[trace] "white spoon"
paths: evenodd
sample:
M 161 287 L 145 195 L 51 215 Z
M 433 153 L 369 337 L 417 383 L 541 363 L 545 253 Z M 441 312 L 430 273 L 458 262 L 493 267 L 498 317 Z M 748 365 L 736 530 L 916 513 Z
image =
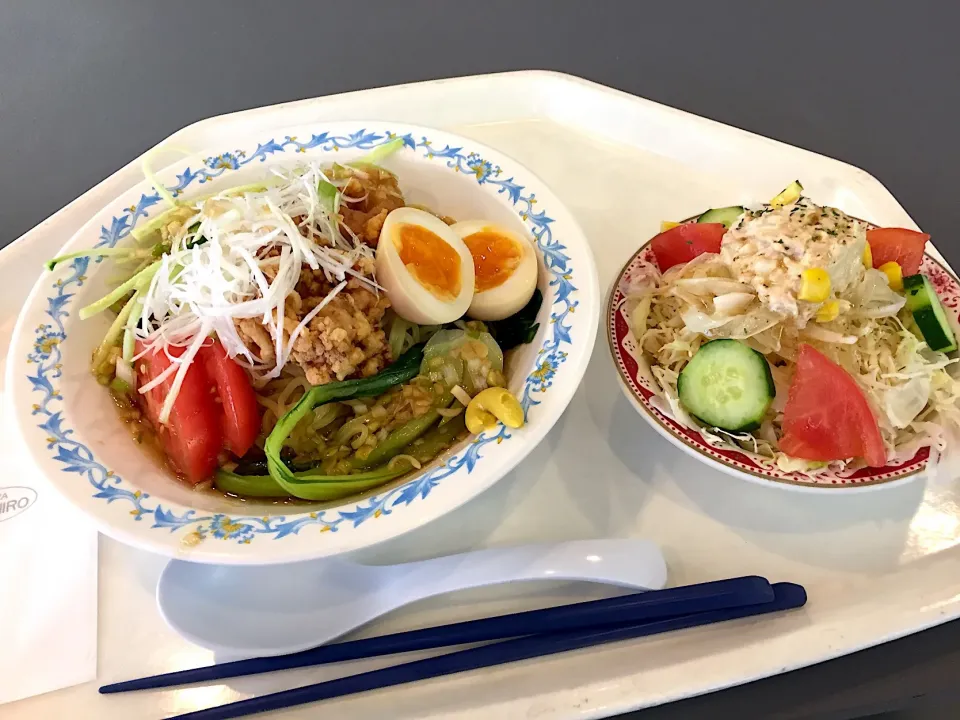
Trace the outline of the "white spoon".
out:
M 386 613 L 420 599 L 453 591 L 518 581 L 541 580 L 566 580 L 596 582 L 643 590 L 662 589 L 667 575 L 665 560 L 655 543 L 636 539 L 578 541 L 485 550 L 396 565 L 367 566 L 335 558 L 290 565 L 254 566 L 214 566 L 174 560 L 167 565 L 158 581 L 157 600 L 161 615 L 174 630 L 195 644 L 231 655 L 277 655 L 316 647 L 345 634 Z

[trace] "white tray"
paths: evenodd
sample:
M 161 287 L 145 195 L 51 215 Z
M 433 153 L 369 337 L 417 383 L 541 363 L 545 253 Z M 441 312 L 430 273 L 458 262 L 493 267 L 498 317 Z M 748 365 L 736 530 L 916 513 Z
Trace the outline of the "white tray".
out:
M 330 717 L 480 720 L 535 717 L 541 720 L 603 717 L 719 689 L 835 657 L 960 616 L 960 554 L 951 550 L 960 536 L 960 497 L 953 486 L 913 484 L 864 495 L 799 495 L 740 481 L 696 463 L 656 435 L 622 397 L 603 337 L 581 388 L 556 428 L 516 471 L 473 502 L 422 530 L 358 557 L 387 562 L 507 543 L 609 536 L 644 536 L 664 545 L 674 585 L 752 573 L 805 584 L 811 600 L 803 612 L 694 630 L 347 698 L 323 706 Z M 544 179 L 575 214 L 592 243 L 604 289 L 640 242 L 655 233 L 660 220 L 686 217 L 703 208 L 763 197 L 798 176 L 813 197 L 883 225 L 913 225 L 904 210 L 874 178 L 851 166 L 567 76 L 526 71 L 385 88 L 247 111 L 202 121 L 173 135 L 169 143 L 189 149 L 228 144 L 233 137 L 278 126 L 366 117 L 436 126 L 472 137 L 517 158 Z M 102 545 L 99 680 L 110 681 L 210 662 L 212 657 L 166 630 L 153 605 L 153 590 L 164 560 L 105 541 Z M 335 676 L 337 669 L 316 669 L 177 691 L 101 698 L 89 684 L 3 707 L 5 720 L 69 715 L 76 720 L 158 716 Z M 0 350 L 4 350 L 16 311 L 46 258 L 98 208 L 141 178 L 134 161 L 0 253 Z M 561 587 L 477 593 L 422 604 L 369 629 L 380 632 L 600 596 L 600 588 Z M 340 674 L 390 663 L 350 663 Z M 285 718 L 314 717 L 316 707 L 283 714 Z

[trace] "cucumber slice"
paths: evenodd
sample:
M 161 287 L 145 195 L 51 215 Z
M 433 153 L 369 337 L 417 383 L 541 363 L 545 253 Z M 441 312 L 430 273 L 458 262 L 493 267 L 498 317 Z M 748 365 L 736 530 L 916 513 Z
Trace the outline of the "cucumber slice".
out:
M 906 300 L 906 304 L 930 349 L 941 352 L 951 352 L 957 350 L 957 344 L 953 330 L 942 304 L 928 278 L 921 273 L 903 278 L 903 283 Z
M 776 196 L 771 200 L 769 204 L 774 207 L 779 207 L 796 202 L 801 196 L 803 189 L 802 184 L 797 180 L 795 180 Z
M 704 344 L 680 373 L 678 384 L 679 399 L 684 408 L 708 425 L 732 432 L 744 432 L 757 429 L 775 396 L 775 387 L 769 365 L 763 355 L 738 340 L 720 339 Z
M 740 206 L 732 206 L 728 207 L 708 210 L 698 217 L 697 223 L 718 223 L 723 224 L 728 230 L 740 215 L 744 212 L 744 208 Z

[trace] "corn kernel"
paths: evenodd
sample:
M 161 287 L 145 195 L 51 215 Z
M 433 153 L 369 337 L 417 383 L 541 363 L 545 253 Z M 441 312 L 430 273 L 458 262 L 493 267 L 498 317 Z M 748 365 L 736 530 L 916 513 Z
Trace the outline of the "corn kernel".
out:
M 498 420 L 510 428 L 520 428 L 524 423 L 524 411 L 518 400 L 507 390 L 503 388 L 487 388 L 473 398 L 468 405 L 465 414 L 466 427 L 473 433 L 478 433 L 494 428 Z
M 866 242 L 864 248 L 862 256 L 862 260 L 865 267 L 869 268 L 873 268 L 872 250 L 869 242 Z
M 770 201 L 770 207 L 777 208 L 794 203 L 800 199 L 803 188 L 799 181 L 794 181 Z
M 903 281 L 902 270 L 899 264 L 893 261 L 882 264 L 878 269 L 886 275 L 888 284 L 892 290 L 899 291 L 903 291 Z
M 831 290 L 831 284 L 830 277 L 826 270 L 819 268 L 810 268 L 802 272 L 801 279 L 801 286 L 798 299 L 809 302 L 823 302 L 830 296 Z
M 674 228 L 680 225 L 681 223 L 670 221 L 662 221 L 660 224 L 660 231 L 661 233 Z
M 821 305 L 816 314 L 816 320 L 820 323 L 825 323 L 833 321 L 838 317 L 840 308 L 839 302 L 836 300 L 828 300 Z

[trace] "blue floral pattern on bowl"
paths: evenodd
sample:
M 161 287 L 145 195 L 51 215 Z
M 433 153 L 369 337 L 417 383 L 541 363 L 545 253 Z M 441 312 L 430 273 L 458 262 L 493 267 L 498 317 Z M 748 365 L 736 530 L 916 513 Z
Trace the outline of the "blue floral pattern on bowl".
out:
M 56 382 L 62 376 L 61 345 L 67 338 L 65 324 L 73 296 L 86 280 L 90 258 L 78 258 L 68 265 L 69 274 L 56 280 L 45 302 L 49 321 L 35 328 L 33 347 L 26 361 L 36 369 L 27 377 L 39 399 L 31 409 L 40 421 L 37 426 L 46 433 L 46 447 L 65 473 L 77 473 L 89 482 L 94 498 L 128 504 L 134 521 L 152 523 L 151 528 L 184 532 L 187 543 L 210 537 L 245 544 L 264 537 L 279 539 L 296 534 L 305 527 L 316 526 L 323 532 L 335 532 L 390 514 L 427 497 L 436 486 L 464 468 L 470 474 L 487 446 L 510 440 L 511 432 L 503 426 L 474 438 L 465 449 L 405 483 L 354 503 L 308 513 L 265 516 L 234 516 L 221 513 L 202 514 L 192 509 L 179 513 L 137 490 L 100 463 L 86 445 L 72 437 L 75 431 L 66 426 Z M 534 371 L 526 378 L 520 400 L 526 413 L 541 402 L 536 398 L 548 391 L 559 366 L 568 358 L 564 347 L 571 344 L 570 316 L 578 307 L 571 263 L 561 242 L 553 237 L 550 215 L 537 208 L 537 197 L 511 178 L 502 177 L 502 169 L 474 152 L 445 144 L 439 148 L 428 137 L 361 131 L 345 135 L 315 134 L 303 139 L 291 135 L 261 143 L 251 152 L 232 150 L 205 159 L 199 168 L 186 168 L 169 191 L 176 197 L 195 184 L 201 185 L 223 174 L 282 153 L 302 153 L 315 148 L 330 152 L 345 149 L 369 150 L 400 137 L 406 147 L 428 159 L 444 163 L 453 170 L 475 178 L 478 184 L 496 186 L 498 194 L 504 194 L 531 232 L 542 255 L 554 293 L 546 337 L 537 354 Z M 146 194 L 101 229 L 98 247 L 111 247 L 127 236 L 161 199 L 157 192 Z

